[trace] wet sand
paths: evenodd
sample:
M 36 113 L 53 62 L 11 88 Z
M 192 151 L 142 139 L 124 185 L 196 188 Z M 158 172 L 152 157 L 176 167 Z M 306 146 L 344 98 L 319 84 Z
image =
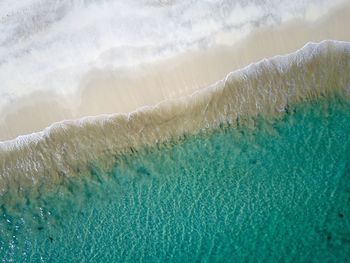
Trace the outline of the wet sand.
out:
M 232 46 L 217 46 L 204 50 L 190 51 L 173 58 L 142 66 L 124 72 L 106 68 L 102 70 L 91 70 L 82 80 L 77 94 L 69 98 L 64 98 L 45 92 L 38 92 L 29 96 L 21 98 L 7 106 L 1 114 L 2 120 L 0 124 L 0 140 L 2 141 L 14 138 L 21 135 L 39 131 L 58 121 L 108 113 L 124 113 L 133 111 L 142 106 L 154 105 L 164 100 L 188 95 L 199 89 L 222 79 L 230 72 L 266 57 L 293 52 L 303 46 L 310 41 L 318 42 L 325 39 L 330 39 L 350 41 L 350 32 L 347 27 L 350 14 L 350 2 L 340 8 L 331 10 L 329 14 L 319 20 L 312 23 L 306 23 L 302 21 L 293 21 L 282 26 L 271 28 L 262 28 L 252 33 L 245 39 Z

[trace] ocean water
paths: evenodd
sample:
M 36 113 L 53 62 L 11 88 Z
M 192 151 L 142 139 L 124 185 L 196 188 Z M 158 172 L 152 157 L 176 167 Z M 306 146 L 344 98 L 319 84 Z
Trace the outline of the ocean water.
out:
M 30 189 L 18 189 L 18 191 L 28 191 L 24 202 L 15 202 L 16 195 L 11 192 L 2 195 L 0 227 L 0 258 L 5 262 L 248 262 L 350 262 L 350 103 L 348 99 L 333 96 L 295 105 L 287 109 L 285 115 L 274 118 L 255 117 L 253 126 L 242 125 L 221 127 L 211 131 L 189 136 L 182 139 L 116 156 L 113 168 L 106 172 L 96 163 L 90 163 L 87 174 L 71 178 L 54 187 L 50 191 L 35 189 L 35 193 L 30 193 Z
M 125 114 L 109 114 L 54 123 L 43 131 L 0 142 L 0 262 L 282 262 L 350 262 L 350 43 L 336 40 L 325 40 L 319 43 L 308 43 L 296 52 L 263 60 L 228 74 L 225 78 L 186 97 L 166 101 Z M 84 90 L 86 79 L 95 71 L 121 73 L 191 52 L 204 52 L 218 46 L 228 48 L 260 28 L 278 27 L 293 21 L 317 23 L 344 0 L 279 1 L 213 0 L 148 0 L 126 1 L 64 0 L 53 3 L 40 0 L 15 1 L 5 0 L 0 2 L 0 112 L 9 109 L 34 92 L 51 94 L 73 103 L 77 90 Z

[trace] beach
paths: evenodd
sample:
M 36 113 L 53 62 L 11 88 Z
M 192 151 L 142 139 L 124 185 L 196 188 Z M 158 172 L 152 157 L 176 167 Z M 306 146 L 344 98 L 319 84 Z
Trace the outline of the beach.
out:
M 126 69 L 111 69 L 107 67 L 100 69 L 91 69 L 82 79 L 76 92 L 67 96 L 58 95 L 50 91 L 36 91 L 32 94 L 16 98 L 11 103 L 2 109 L 0 127 L 0 140 L 4 141 L 12 139 L 18 136 L 40 131 L 56 122 L 103 114 L 120 113 L 129 113 L 145 106 L 153 106 L 162 101 L 189 95 L 196 91 L 223 79 L 228 73 L 241 68 L 265 58 L 290 53 L 301 48 L 308 42 L 318 42 L 327 39 L 350 41 L 350 34 L 347 28 L 348 17 L 350 16 L 350 3 L 344 3 L 340 6 L 336 6 L 318 20 L 309 23 L 302 20 L 294 20 L 280 26 L 276 25 L 272 27 L 261 27 L 252 32 L 248 36 L 231 46 L 221 44 L 202 49 L 189 50 L 174 57 L 168 58 Z
M 350 2 L 318 0 L 302 1 L 191 0 L 85 1 L 58 1 L 54 4 L 39 0 L 20 2 L 6 0 L 0 3 L 0 164 L 0 261 L 5 262 L 298 262 L 348 262 L 350 251 L 350 36 L 349 30 Z

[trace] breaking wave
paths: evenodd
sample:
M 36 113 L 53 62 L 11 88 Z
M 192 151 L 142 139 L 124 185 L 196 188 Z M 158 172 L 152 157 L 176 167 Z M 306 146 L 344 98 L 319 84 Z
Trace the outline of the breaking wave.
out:
M 146 146 L 152 146 L 180 139 L 189 134 L 194 134 L 224 126 L 248 125 L 254 127 L 254 118 L 261 114 L 264 118 L 280 116 L 299 102 L 334 96 L 350 97 L 350 43 L 330 40 L 319 43 L 309 43 L 296 52 L 285 56 L 278 56 L 260 61 L 245 68 L 231 73 L 224 79 L 187 97 L 162 102 L 153 107 L 145 107 L 128 114 L 106 115 L 56 123 L 41 132 L 19 137 L 17 139 L 0 143 L 0 194 L 25 188 L 45 185 L 49 188 L 68 178 L 86 173 L 93 163 L 97 163 L 104 169 L 109 170 L 120 154 L 136 151 Z

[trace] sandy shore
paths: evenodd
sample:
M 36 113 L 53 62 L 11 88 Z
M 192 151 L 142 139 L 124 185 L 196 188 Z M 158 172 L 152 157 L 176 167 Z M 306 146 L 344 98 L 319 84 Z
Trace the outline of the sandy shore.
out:
M 317 42 L 326 39 L 332 39 L 350 41 L 350 32 L 347 27 L 350 15 L 350 2 L 340 8 L 332 10 L 327 16 L 313 23 L 306 23 L 302 21 L 294 21 L 279 27 L 258 29 L 246 38 L 233 46 L 216 46 L 206 50 L 188 52 L 174 58 L 147 65 L 124 72 L 109 69 L 99 70 L 93 70 L 84 76 L 79 88 L 79 93 L 73 98 L 68 99 L 45 93 L 37 93 L 19 99 L 10 105 L 1 113 L 2 119 L 0 126 L 0 140 L 6 140 L 14 138 L 19 135 L 40 131 L 54 122 L 90 115 L 97 115 L 106 113 L 129 112 L 146 105 L 153 105 L 163 100 L 187 95 L 202 87 L 215 82 L 225 77 L 229 72 L 242 67 L 266 57 L 293 52 L 309 41 Z

